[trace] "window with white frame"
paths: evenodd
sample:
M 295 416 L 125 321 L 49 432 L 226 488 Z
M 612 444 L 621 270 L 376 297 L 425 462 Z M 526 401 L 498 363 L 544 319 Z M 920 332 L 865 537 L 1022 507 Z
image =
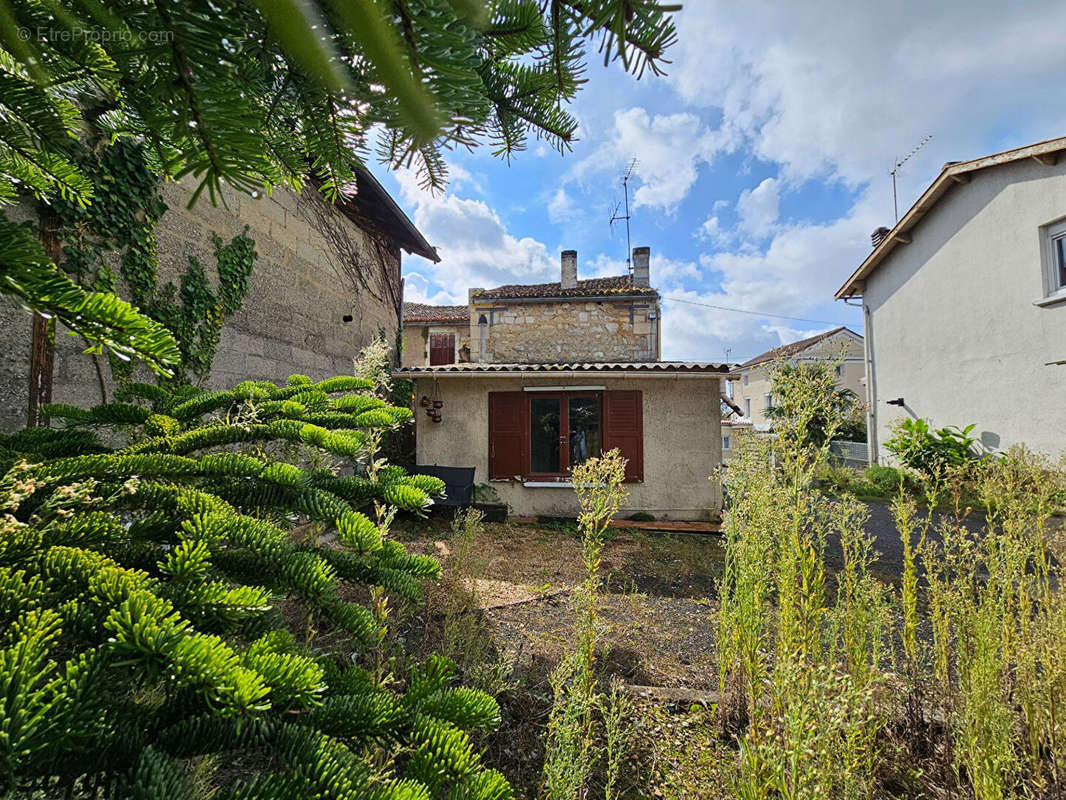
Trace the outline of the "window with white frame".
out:
M 723 435 L 722 440 L 722 446 L 723 450 L 731 450 L 731 435 Z
M 744 402 L 745 404 L 745 416 L 750 419 L 751 417 L 751 398 L 746 398 Z
M 1045 227 L 1045 274 L 1046 294 L 1050 296 L 1060 294 L 1066 294 L 1066 219 L 1057 223 Z
M 772 406 L 772 394 L 767 392 L 764 396 L 764 410 L 769 410 Z

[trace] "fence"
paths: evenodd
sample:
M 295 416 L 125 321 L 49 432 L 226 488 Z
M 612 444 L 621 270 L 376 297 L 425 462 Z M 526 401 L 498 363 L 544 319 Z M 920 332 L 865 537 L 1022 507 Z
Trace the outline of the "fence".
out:
M 869 465 L 867 442 L 856 442 L 836 440 L 830 443 L 829 452 L 840 462 L 850 468 L 864 468 Z

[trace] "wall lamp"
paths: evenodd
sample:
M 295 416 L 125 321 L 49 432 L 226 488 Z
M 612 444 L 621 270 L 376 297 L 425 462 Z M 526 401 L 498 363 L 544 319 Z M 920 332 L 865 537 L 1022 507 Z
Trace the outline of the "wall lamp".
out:
M 898 398 L 886 401 L 888 405 L 892 405 L 901 407 L 905 407 L 905 402 L 903 396 Z

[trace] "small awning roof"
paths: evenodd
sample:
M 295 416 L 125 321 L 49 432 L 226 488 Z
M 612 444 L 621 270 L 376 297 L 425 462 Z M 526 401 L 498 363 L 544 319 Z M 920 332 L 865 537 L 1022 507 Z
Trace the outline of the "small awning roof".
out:
M 406 367 L 395 370 L 393 376 L 401 378 L 426 377 L 535 375 L 549 376 L 564 373 L 598 374 L 603 375 L 610 374 L 623 375 L 628 374 L 659 375 L 663 376 L 687 374 L 723 375 L 729 372 L 729 364 L 703 362 L 600 362 L 529 364 L 513 363 L 468 363 L 432 366 L 418 366 Z

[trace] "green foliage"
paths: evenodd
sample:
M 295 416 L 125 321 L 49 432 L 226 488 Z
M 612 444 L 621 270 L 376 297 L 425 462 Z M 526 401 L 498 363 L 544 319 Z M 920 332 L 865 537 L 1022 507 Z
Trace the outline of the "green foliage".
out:
M 333 200 L 349 189 L 371 150 L 390 165 L 414 165 L 425 183 L 440 188 L 446 177 L 442 149 L 487 143 L 504 158 L 522 149 L 531 133 L 563 150 L 571 143 L 578 123 L 564 108 L 581 85 L 588 43 L 598 41 L 605 63 L 616 59 L 638 77 L 646 67 L 657 73 L 676 34 L 668 13 L 678 7 L 618 0 L 491 2 L 432 0 L 399 3 L 274 0 L 189 0 L 152 3 L 14 0 L 0 15 L 0 100 L 8 111 L 0 128 L 0 203 L 15 201 L 19 192 L 83 207 L 100 202 L 78 156 L 77 139 L 90 127 L 112 138 L 143 142 L 152 172 L 174 180 L 191 174 L 201 181 L 192 202 L 205 190 L 218 202 L 223 182 L 239 192 L 303 185 L 308 176 Z M 0 289 L 124 355 L 139 354 L 163 372 L 176 361 L 173 343 L 156 332 L 127 306 L 107 305 L 60 279 L 39 248 L 5 246 Z M 5 216 L 0 236 L 13 237 Z
M 960 466 L 975 458 L 974 447 L 975 439 L 969 435 L 976 425 L 971 424 L 961 430 L 953 425 L 934 430 L 924 419 L 904 418 L 894 429 L 893 436 L 884 443 L 885 448 L 895 454 L 903 464 L 921 472 L 931 479 L 941 478 L 948 468 Z
M 6 632 L 0 644 L 0 776 L 2 791 L 32 791 L 43 787 L 117 797 L 239 797 L 510 798 L 511 790 L 500 775 L 482 766 L 469 734 L 498 724 L 496 703 L 480 692 L 454 686 L 454 667 L 443 657 L 416 664 L 381 660 L 380 644 L 387 617 L 386 594 L 417 599 L 422 581 L 440 574 L 434 559 L 407 553 L 388 533 L 389 506 L 420 513 L 443 488 L 439 481 L 380 464 L 372 448 L 377 427 L 398 425 L 410 416 L 369 396 L 370 381 L 346 376 L 316 383 L 295 376 L 286 387 L 249 381 L 226 393 L 128 384 L 118 402 L 87 410 L 55 405 L 48 412 L 70 428 L 8 436 L 1 445 L 24 456 L 0 482 L 0 617 Z M 326 454 L 314 468 L 274 459 L 293 442 Z M 335 534 L 332 545 L 306 538 L 301 532 L 317 522 Z M 372 418 L 353 399 L 361 397 L 375 405 Z M 214 773 L 220 757 L 241 767 Z M 105 427 L 107 445 L 86 435 Z
M 627 729 L 623 721 L 626 705 L 615 686 L 608 696 L 600 689 L 595 664 L 601 644 L 603 623 L 600 618 L 601 592 L 600 561 L 605 532 L 627 496 L 623 483 L 626 461 L 615 448 L 599 458 L 589 459 L 573 469 L 573 482 L 580 506 L 578 525 L 581 536 L 585 578 L 577 594 L 576 642 L 563 657 L 550 677 L 554 698 L 546 737 L 543 782 L 547 800 L 577 800 L 590 796 L 594 770 L 605 760 L 604 800 L 616 797 L 620 767 L 626 751 Z M 601 719 L 607 747 L 598 744 L 597 713 Z
M 225 319 L 240 309 L 248 290 L 248 280 L 257 254 L 246 230 L 226 245 L 217 235 L 213 237 L 217 267 L 217 290 L 213 290 L 203 265 L 192 254 L 176 288 L 172 282 L 159 286 L 157 242 L 154 229 L 167 208 L 161 197 L 159 176 L 149 168 L 143 145 L 123 137 L 109 144 L 87 140 L 79 145 L 78 165 L 90 180 L 94 202 L 87 205 L 61 200 L 52 205 L 61 225 L 56 233 L 64 246 L 60 266 L 81 285 L 114 293 L 116 280 L 110 263 L 117 257 L 132 302 L 149 317 L 167 328 L 177 341 L 182 360 L 173 370 L 172 379 L 178 382 L 207 379 Z M 112 370 L 127 381 L 130 376 L 129 365 L 112 359 Z
M 108 291 L 88 291 L 60 272 L 49 260 L 31 226 L 16 224 L 0 214 L 0 251 L 4 254 L 0 269 L 0 292 L 11 295 L 27 309 L 58 319 L 93 343 L 98 350 L 105 347 L 122 359 L 139 357 L 157 373 L 167 376 L 180 359 L 179 350 L 170 332 L 163 326 L 139 313 L 135 308 Z
M 870 795 L 876 771 L 877 741 L 886 721 L 874 703 L 877 693 L 887 682 L 884 666 L 888 608 L 883 589 L 872 576 L 873 542 L 864 527 L 867 511 L 854 497 L 832 502 L 815 490 L 816 478 L 827 468 L 828 446 L 841 421 L 829 371 L 796 369 L 775 385 L 782 414 L 776 422 L 778 437 L 742 437 L 727 476 L 728 493 L 735 499 L 726 523 L 726 568 L 720 586 L 719 642 L 725 730 L 736 735 L 740 751 L 732 781 L 737 796 L 750 799 L 839 797 L 854 798 Z M 832 593 L 827 583 L 825 548 L 830 538 L 838 541 L 844 562 Z
M 820 446 L 831 437 L 851 441 L 866 441 L 865 407 L 850 390 L 836 388 L 833 368 L 834 364 L 819 361 L 796 364 L 782 363 L 776 365 L 771 372 L 773 405 L 767 410 L 767 416 L 775 422 L 793 418 L 800 414 L 807 414 L 806 425 L 806 438 L 816 446 Z M 826 402 L 820 403 L 816 413 L 796 406 L 797 385 L 816 383 L 821 391 L 826 392 Z M 829 429 L 830 423 L 832 427 L 831 436 Z

